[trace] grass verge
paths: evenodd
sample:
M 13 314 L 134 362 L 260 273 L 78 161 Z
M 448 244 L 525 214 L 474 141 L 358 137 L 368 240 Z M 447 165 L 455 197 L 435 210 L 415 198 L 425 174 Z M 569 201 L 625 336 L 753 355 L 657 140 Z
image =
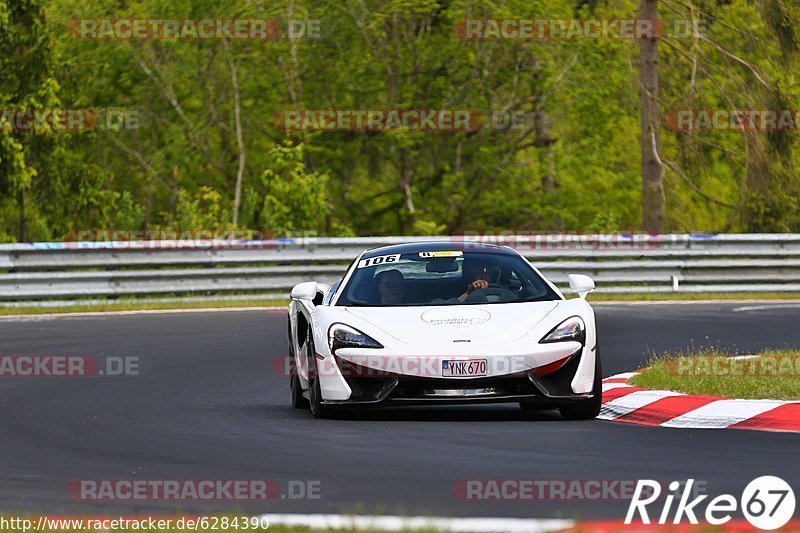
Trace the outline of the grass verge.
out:
M 305 527 L 271 526 L 267 529 L 259 528 L 251 528 L 247 530 L 250 532 L 256 532 L 261 531 L 273 533 L 308 533 L 315 532 L 338 533 L 364 533 L 364 530 L 348 529 L 328 529 L 322 530 Z M 63 533 L 85 533 L 93 531 L 105 533 L 113 532 L 126 533 L 135 529 L 99 529 L 93 530 L 81 529 L 43 529 L 36 532 L 38 533 L 42 532 Z M 165 533 L 186 533 L 187 529 L 169 528 L 165 528 L 156 530 Z M 408 532 L 419 533 L 436 533 L 432 530 L 407 530 Z M 237 531 L 233 528 L 227 529 L 217 528 L 216 531 Z M 208 531 L 214 531 L 213 529 Z
M 0 316 L 17 315 L 50 314 L 127 311 L 154 310 L 194 309 L 215 308 L 262 307 L 287 307 L 289 299 L 277 299 L 273 298 L 259 299 L 232 300 L 203 300 L 189 301 L 139 302 L 132 300 L 111 301 L 102 303 L 80 304 L 73 304 L 61 306 L 26 306 L 22 307 L 0 306 Z
M 215 299 L 211 297 L 207 299 L 162 301 L 129 299 L 111 300 L 104 302 L 78 303 L 63 305 L 0 306 L 0 316 L 17 315 L 48 314 L 152 310 L 175 310 L 184 309 L 254 307 L 286 307 L 289 303 L 288 299 L 270 297 L 246 299 Z M 664 301 L 745 300 L 767 301 L 774 300 L 800 300 L 800 293 L 770 292 L 772 293 L 667 293 L 593 294 L 589 296 L 590 303 L 617 302 L 633 302 L 644 301 L 655 302 Z
M 630 384 L 649 389 L 668 390 L 692 394 L 750 399 L 800 400 L 800 352 L 793 350 L 765 350 L 756 356 L 735 358 L 730 354 L 714 349 L 707 349 L 694 353 L 682 352 L 657 356 L 651 360 L 647 369 L 630 380 Z
M 622 302 L 639 301 L 676 301 L 728 300 L 732 301 L 743 300 L 800 300 L 800 293 L 792 292 L 743 292 L 739 293 L 719 292 L 701 292 L 695 293 L 683 292 L 661 293 L 593 293 L 588 296 L 589 302 L 613 302 L 618 301 Z
M 337 533 L 364 533 L 364 529 L 313 529 L 309 527 L 271 526 L 268 528 L 248 528 L 249 532 L 260 531 L 268 531 L 271 533 L 309 533 L 314 532 Z M 104 533 L 115 532 L 125 533 L 136 530 L 132 528 L 123 529 L 54 529 L 44 528 L 40 530 L 35 530 L 39 533 L 75 533 L 100 532 Z M 166 533 L 174 532 L 186 533 L 186 531 L 194 531 L 193 529 L 170 527 L 168 528 L 158 529 L 158 531 Z M 226 528 L 218 527 L 215 531 L 238 531 L 233 528 Z M 427 533 L 428 530 L 413 530 L 414 532 Z M 22 529 L 17 530 L 22 532 Z

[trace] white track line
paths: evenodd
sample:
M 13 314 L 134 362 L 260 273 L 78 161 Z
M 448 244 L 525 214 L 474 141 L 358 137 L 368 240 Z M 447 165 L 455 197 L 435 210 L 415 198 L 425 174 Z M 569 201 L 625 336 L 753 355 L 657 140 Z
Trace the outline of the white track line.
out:
M 634 371 L 632 372 L 627 372 L 614 375 L 607 378 L 605 379 L 629 379 L 639 374 L 641 372 L 639 371 Z
M 610 300 L 593 300 L 590 296 L 590 302 L 593 307 L 604 306 L 624 306 L 628 305 L 633 306 L 668 305 L 700 305 L 709 304 L 713 305 L 720 304 L 761 304 L 764 309 L 774 308 L 778 305 L 770 305 L 764 303 L 767 302 L 778 304 L 788 304 L 797 303 L 797 299 L 783 298 L 771 300 L 743 299 L 716 299 L 694 300 L 652 300 L 632 301 Z
M 404 531 L 420 529 L 468 533 L 486 533 L 502 531 L 509 533 L 545 533 L 562 530 L 574 526 L 573 520 L 544 519 L 481 518 L 457 518 L 378 516 L 353 516 L 330 514 L 264 514 L 258 518 L 269 519 L 270 525 L 295 526 L 303 526 L 315 529 L 351 529 L 371 531 Z
M 746 312 L 753 311 L 770 310 L 777 309 L 796 308 L 800 308 L 800 302 L 795 304 L 789 304 L 767 305 L 761 305 L 747 306 L 737 307 L 733 309 L 733 312 Z
M 262 307 L 247 307 L 193 308 L 178 309 L 144 310 L 104 311 L 71 312 L 65 313 L 38 313 L 11 315 L 0 315 L 0 321 L 29 321 L 48 320 L 62 318 L 77 318 L 137 315 L 170 314 L 203 313 L 226 312 L 257 311 L 265 311 L 270 312 L 281 311 L 285 311 L 287 307 L 266 306 Z

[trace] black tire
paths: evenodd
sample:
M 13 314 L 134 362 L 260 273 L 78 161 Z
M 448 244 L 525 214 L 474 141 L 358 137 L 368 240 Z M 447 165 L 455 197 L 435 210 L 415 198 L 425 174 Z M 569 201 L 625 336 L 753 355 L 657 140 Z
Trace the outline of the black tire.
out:
M 308 349 L 309 373 L 309 404 L 312 415 L 316 418 L 326 418 L 330 416 L 331 412 L 331 408 L 322 403 L 321 389 L 318 377 L 316 354 L 313 345 L 312 333 L 309 330 L 307 343 Z
M 294 409 L 307 409 L 310 407 L 309 402 L 303 395 L 301 384 L 298 376 L 295 370 L 292 370 L 290 376 L 291 404 Z
M 288 354 L 291 359 L 290 364 L 290 392 L 291 404 L 293 408 L 300 409 L 306 409 L 310 407 L 308 401 L 302 394 L 302 388 L 297 374 L 296 363 L 296 359 L 293 348 L 293 342 L 291 334 L 291 322 L 289 319 L 288 324 Z
M 559 407 L 559 411 L 565 420 L 587 420 L 596 418 L 599 414 L 602 406 L 602 373 L 600 353 L 598 346 L 596 354 L 595 372 L 593 386 L 593 394 L 591 398 L 570 403 Z

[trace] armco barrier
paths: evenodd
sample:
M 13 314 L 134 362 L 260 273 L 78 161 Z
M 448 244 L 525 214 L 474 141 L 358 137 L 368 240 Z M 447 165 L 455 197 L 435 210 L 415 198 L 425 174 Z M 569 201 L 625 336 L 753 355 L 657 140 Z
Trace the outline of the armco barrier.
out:
M 189 295 L 210 295 L 230 293 L 286 294 L 295 283 L 312 280 L 330 283 L 339 277 L 351 260 L 366 248 L 414 241 L 447 240 L 509 245 L 524 254 L 550 279 L 564 288 L 569 273 L 583 273 L 595 278 L 598 292 L 613 293 L 666 292 L 725 292 L 800 291 L 800 234 L 674 235 L 589 235 L 547 234 L 541 235 L 422 237 L 308 238 L 261 241 L 210 241 L 194 242 L 170 241 L 29 243 L 0 245 L 0 301 L 21 301 L 95 297 Z

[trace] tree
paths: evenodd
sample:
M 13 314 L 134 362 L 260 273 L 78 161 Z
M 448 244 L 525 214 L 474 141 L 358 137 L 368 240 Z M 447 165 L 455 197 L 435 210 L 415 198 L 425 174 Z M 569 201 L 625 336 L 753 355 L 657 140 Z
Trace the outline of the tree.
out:
M 661 143 L 660 132 L 661 113 L 658 101 L 659 93 L 658 39 L 654 35 L 653 38 L 642 37 L 639 41 L 640 103 L 641 128 L 642 228 L 651 233 L 661 233 L 663 219 L 662 198 L 663 192 L 662 183 L 664 171 L 659 155 Z M 639 16 L 641 20 L 659 21 L 658 0 L 641 0 Z
M 790 0 L 619 0 L 480 0 L 444 2 L 432 0 L 295 0 L 285 5 L 217 0 L 81 0 L 0 0 L 0 96 L 0 109 L 122 109 L 139 113 L 138 130 L 24 133 L 4 128 L 0 134 L 0 240 L 62 238 L 74 230 L 98 228 L 139 229 L 204 224 L 270 232 L 311 231 L 334 235 L 432 234 L 477 231 L 800 231 L 799 141 L 793 131 L 673 131 L 661 127 L 663 115 L 679 110 L 799 108 L 797 33 L 800 7 Z M 274 18 L 286 32 L 288 20 L 320 23 L 321 37 L 266 40 L 97 40 L 73 38 L 67 30 L 75 18 L 202 18 Z M 286 110 L 468 110 L 480 112 L 494 126 L 468 131 L 289 131 L 273 118 Z M 463 19 L 630 19 L 658 17 L 667 24 L 660 38 L 637 43 L 622 39 L 464 39 L 456 30 Z M 526 120 L 513 127 L 502 127 L 503 113 L 522 113 Z M 678 36 L 671 29 L 689 20 L 701 30 Z
M 25 241 L 27 234 L 26 195 L 37 172 L 35 162 L 46 155 L 41 140 L 36 138 L 36 133 L 27 131 L 16 131 L 12 124 L 14 118 L 24 112 L 43 109 L 57 102 L 57 83 L 51 77 L 49 48 L 46 35 L 43 8 L 39 0 L 0 0 L 0 72 L 4 73 L 0 79 L 0 110 L 4 110 L 9 116 L 0 117 L 0 196 L 1 208 L 5 210 L 16 204 L 17 220 L 15 233 L 8 225 L 8 219 L 0 231 L 0 236 L 16 233 L 16 240 Z

